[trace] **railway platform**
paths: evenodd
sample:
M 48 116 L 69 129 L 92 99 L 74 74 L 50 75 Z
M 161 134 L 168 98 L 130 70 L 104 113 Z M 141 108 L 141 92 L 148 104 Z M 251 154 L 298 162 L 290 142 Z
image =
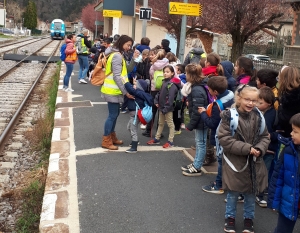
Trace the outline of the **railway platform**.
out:
M 71 86 L 74 92 L 64 92 L 61 85 L 58 91 L 56 110 L 49 167 L 40 225 L 40 232 L 102 233 L 165 232 L 163 233 L 205 232 L 210 233 L 223 232 L 225 204 L 226 195 L 216 195 L 203 192 L 201 187 L 208 184 L 215 179 L 216 165 L 205 168 L 201 177 L 187 177 L 182 175 L 180 166 L 191 163 L 193 156 L 189 148 L 194 142 L 194 132 L 183 131 L 180 135 L 175 135 L 173 148 L 163 150 L 162 145 L 149 146 L 145 143 L 150 139 L 141 135 L 142 129 L 139 133 L 140 143 L 137 154 L 130 154 L 124 153 L 131 141 L 130 135 L 126 128 L 129 118 L 128 114 L 120 114 L 116 127 L 117 136 L 125 142 L 117 151 L 109 151 L 101 147 L 104 122 L 107 116 L 107 105 L 100 96 L 99 87 L 78 83 L 78 64 L 75 65 L 71 80 Z M 256 211 L 255 228 L 257 232 L 273 232 L 277 219 L 277 214 L 268 209 L 260 208 L 257 204 Z M 243 204 L 238 205 L 237 231 L 242 231 L 242 212 Z M 300 231 L 300 224 L 296 223 L 295 232 Z M 65 68 L 62 64 L 61 81 L 64 75 Z M 166 125 L 163 134 L 168 135 L 168 129 Z M 162 144 L 168 139 L 162 138 Z

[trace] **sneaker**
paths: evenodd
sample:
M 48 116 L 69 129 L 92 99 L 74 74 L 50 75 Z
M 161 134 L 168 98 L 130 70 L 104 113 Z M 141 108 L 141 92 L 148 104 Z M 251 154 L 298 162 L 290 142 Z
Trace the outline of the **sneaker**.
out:
M 235 233 L 236 232 L 235 227 L 235 219 L 233 218 L 228 218 L 226 219 L 225 220 L 224 231 L 227 232 Z
M 186 176 L 201 176 L 202 174 L 201 169 L 199 169 L 199 170 L 194 167 L 194 165 L 192 165 L 188 170 L 182 171 L 182 174 Z
M 261 207 L 266 208 L 267 206 L 267 202 L 262 198 L 258 196 L 256 196 L 256 203 Z
M 79 83 L 83 83 L 86 84 L 88 83 L 84 80 L 86 79 L 80 79 Z
M 128 112 L 126 110 L 122 110 L 121 113 L 124 114 Z
M 140 127 L 142 129 L 146 129 L 146 126 L 148 125 L 141 124 Z
M 185 129 L 186 127 L 184 123 L 181 124 L 181 129 Z
M 242 233 L 254 233 L 254 228 L 252 219 L 246 219 L 248 218 L 244 219 L 244 227 Z
M 70 88 L 67 88 L 63 91 L 68 92 L 73 92 L 74 90 Z
M 181 130 L 177 130 L 179 131 L 174 131 L 174 135 L 178 135 L 181 134 Z
M 160 144 L 160 141 L 155 138 L 153 139 L 152 139 L 146 143 L 149 145 L 158 144 Z
M 217 187 L 215 182 L 211 182 L 211 184 L 206 186 L 202 186 L 202 190 L 209 193 L 219 194 L 223 194 L 224 192 L 224 190 Z
M 151 136 L 150 132 L 146 131 L 145 131 L 141 134 L 146 137 L 151 137 Z
M 163 148 L 170 148 L 174 146 L 175 145 L 171 142 L 170 141 L 166 142 L 163 146 Z
M 244 203 L 244 197 L 241 193 L 238 198 L 238 201 L 236 202 L 240 203 Z M 226 198 L 224 200 L 227 204 L 227 198 Z
M 193 165 L 193 163 L 190 164 L 186 166 L 182 166 L 181 169 L 183 171 L 189 170 Z

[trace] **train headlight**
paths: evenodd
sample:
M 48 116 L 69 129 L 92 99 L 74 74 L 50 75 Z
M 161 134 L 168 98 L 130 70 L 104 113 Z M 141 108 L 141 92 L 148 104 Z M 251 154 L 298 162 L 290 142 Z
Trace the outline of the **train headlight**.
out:
M 55 32 L 53 31 L 55 30 L 50 30 L 51 33 Z
M 64 31 L 61 31 L 61 33 L 64 33 Z

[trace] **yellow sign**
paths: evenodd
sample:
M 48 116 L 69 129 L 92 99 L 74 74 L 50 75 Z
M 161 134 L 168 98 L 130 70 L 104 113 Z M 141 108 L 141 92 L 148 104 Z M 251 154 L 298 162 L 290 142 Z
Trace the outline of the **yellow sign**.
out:
M 114 10 L 103 10 L 103 17 L 109 17 L 122 18 L 123 11 L 122 13 L 122 11 Z
M 177 2 L 169 2 L 169 14 L 185 15 L 190 16 L 201 16 L 202 14 L 202 5 L 200 4 L 193 4 Z

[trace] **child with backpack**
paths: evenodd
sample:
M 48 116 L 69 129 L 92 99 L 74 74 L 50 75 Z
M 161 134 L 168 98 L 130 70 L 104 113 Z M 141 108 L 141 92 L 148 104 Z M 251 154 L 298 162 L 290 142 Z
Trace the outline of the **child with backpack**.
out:
M 207 127 L 202 119 L 200 114 L 197 109 L 200 107 L 206 107 L 208 104 L 208 99 L 207 94 L 205 88 L 204 78 L 202 75 L 202 70 L 201 66 L 193 63 L 187 65 L 185 69 L 186 72 L 187 84 L 184 85 L 182 92 L 186 92 L 187 98 L 190 121 L 186 126 L 187 130 L 191 131 L 195 130 L 195 134 L 196 152 L 194 162 L 188 165 L 181 167 L 182 174 L 186 176 L 199 176 L 202 174 L 201 170 L 205 157 L 206 151 Z M 192 84 L 189 89 L 188 83 Z
M 222 65 L 220 64 L 221 60 L 220 56 L 216 53 L 211 53 L 207 55 L 205 63 L 205 67 L 202 68 L 202 72 L 205 77 L 206 77 L 205 82 L 206 84 L 210 77 L 215 76 L 222 76 L 224 75 L 224 71 Z M 211 139 L 208 138 L 206 148 L 206 155 L 205 157 L 204 166 L 207 166 L 217 161 L 214 150 L 214 146 L 210 144 Z M 209 128 L 208 137 L 209 137 L 210 137 L 211 133 Z M 211 102 L 211 101 L 212 100 L 208 101 Z
M 266 153 L 263 157 L 264 162 L 266 166 L 268 173 L 268 181 L 269 183 L 272 176 L 274 165 L 274 158 L 277 151 L 278 143 L 278 132 L 276 132 L 277 125 L 278 121 L 277 116 L 277 112 L 274 107 L 275 97 L 273 92 L 271 88 L 266 86 L 265 86 L 259 89 L 259 98 L 257 104 L 257 108 L 263 113 L 266 123 L 267 128 L 269 133 L 269 137 L 271 141 L 268 147 L 268 149 Z M 257 195 L 256 200 L 257 204 L 261 207 L 267 207 L 267 203 L 264 199 L 264 193 L 259 193 L 261 194 Z
M 270 141 L 267 129 L 263 115 L 255 106 L 258 100 L 259 92 L 257 88 L 246 85 L 244 85 L 237 89 L 235 96 L 235 100 L 236 108 L 229 109 L 221 112 L 221 121 L 217 133 L 216 141 L 217 149 L 217 153 L 223 154 L 222 167 L 222 188 L 228 191 L 225 215 L 225 221 L 224 232 L 236 232 L 235 225 L 238 198 L 241 192 L 245 197 L 244 205 L 244 223 L 243 232 L 254 232 L 253 222 L 255 209 L 255 195 L 264 191 L 267 186 L 267 171 L 263 161 L 263 157 L 267 150 Z
M 174 134 L 174 128 L 175 128 L 173 120 L 174 102 L 176 98 L 177 94 L 180 89 L 181 83 L 179 79 L 174 77 L 175 73 L 174 67 L 172 65 L 168 65 L 163 68 L 164 79 L 160 90 L 157 94 L 154 101 L 155 106 L 158 108 L 159 112 L 158 124 L 158 128 L 155 136 L 156 137 L 146 143 L 149 145 L 160 144 L 160 140 L 162 132 L 164 127 L 165 121 L 166 121 L 169 128 L 169 135 L 168 140 L 163 146 L 163 148 L 169 148 L 174 146 L 173 142 Z
M 205 124 L 210 130 L 210 145 L 216 146 L 215 136 L 217 128 L 221 120 L 220 114 L 223 110 L 231 107 L 234 102 L 234 93 L 227 89 L 228 85 L 226 77 L 222 76 L 214 76 L 209 79 L 207 83 L 209 91 L 211 95 L 216 97 L 216 101 L 210 104 L 209 104 L 207 108 L 202 107 L 198 108 L 198 112 L 201 114 L 201 118 L 205 123 Z M 219 194 L 223 194 L 225 192 L 222 188 L 222 155 L 217 155 L 218 165 L 218 171 L 217 176 L 214 183 L 212 181 L 210 185 L 202 186 L 202 190 L 209 193 Z
M 235 63 L 234 70 L 235 70 L 235 74 L 238 76 L 236 80 L 237 82 L 237 87 L 242 84 L 247 84 L 251 86 L 256 87 L 256 71 L 254 68 L 253 61 L 250 59 L 246 57 L 241 57 L 243 56 L 239 57 Z
M 277 225 L 273 233 L 292 233 L 294 229 L 299 212 L 300 208 L 300 167 L 299 163 L 300 159 L 300 112 L 291 118 L 289 123 L 290 123 L 292 127 L 291 138 L 285 138 L 280 136 L 279 140 L 283 146 L 279 159 L 276 164 L 270 184 L 268 194 L 268 207 L 278 212 L 278 218 Z
M 169 63 L 168 59 L 165 58 L 165 54 L 164 50 L 160 49 L 154 57 L 151 55 L 154 55 L 155 51 L 150 51 L 150 59 L 152 64 L 149 71 L 150 77 L 151 89 L 150 93 L 154 99 L 160 89 L 160 87 L 156 86 L 156 81 L 159 80 L 161 85 L 163 79 L 164 79 L 163 69 L 166 65 L 170 64 Z M 155 120 L 155 116 L 157 112 L 157 108 L 154 104 L 152 107 L 153 113 L 153 117 L 152 121 L 148 123 L 146 127 L 145 132 L 142 133 L 143 136 L 150 137 L 152 136 L 151 131 Z
M 142 79 L 137 80 L 133 78 L 133 85 L 128 81 L 126 81 L 126 79 L 122 77 L 122 80 L 126 89 L 128 93 L 135 97 L 133 98 L 135 99 L 129 99 L 128 97 L 128 103 L 127 107 L 128 107 L 130 119 L 128 123 L 127 128 L 130 132 L 132 141 L 130 145 L 131 147 L 130 149 L 126 150 L 126 153 L 135 153 L 137 152 L 137 148 L 138 142 L 139 142 L 137 133 L 138 129 L 138 123 L 146 123 L 141 113 L 141 110 L 145 108 L 147 105 L 148 109 L 149 107 L 150 115 L 152 115 L 152 110 L 150 106 L 154 105 L 153 104 L 153 100 L 152 96 L 148 93 L 146 92 L 148 88 L 148 85 L 146 81 Z M 152 119 L 146 119 L 149 121 Z
M 61 60 L 62 58 L 66 65 L 66 73 L 63 80 L 63 90 L 67 92 L 73 92 L 74 90 L 70 88 L 69 87 L 69 82 L 73 69 L 74 65 L 77 60 L 77 56 L 76 49 L 74 46 L 75 41 L 76 43 L 76 36 L 73 34 L 67 36 L 66 43 L 63 50 L 63 46 L 62 49 L 61 54 Z

